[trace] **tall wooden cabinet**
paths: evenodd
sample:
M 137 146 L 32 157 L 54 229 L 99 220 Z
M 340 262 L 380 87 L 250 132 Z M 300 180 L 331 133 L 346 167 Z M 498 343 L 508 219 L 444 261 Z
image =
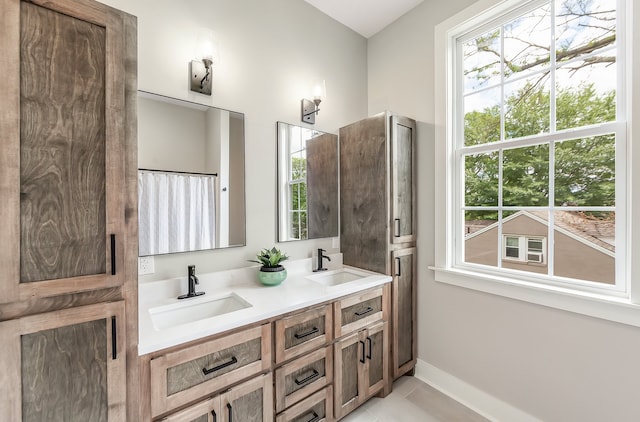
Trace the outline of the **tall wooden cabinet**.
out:
M 392 287 L 391 350 L 392 358 L 391 373 L 394 379 L 414 369 L 417 357 L 416 326 L 416 262 L 415 161 L 415 147 L 416 123 L 411 119 L 386 112 L 362 120 L 341 128 L 339 133 L 340 145 L 340 191 L 341 245 L 343 263 L 393 276 Z
M 137 355 L 137 272 L 136 103 L 136 18 L 92 0 L 0 0 L 0 75 L 0 131 L 2 138 L 0 161 L 0 337 L 7 350 L 0 357 L 0 420 L 124 420 L 127 415 L 127 388 L 135 390 L 136 361 L 128 358 Z M 127 382 L 126 370 L 133 376 Z

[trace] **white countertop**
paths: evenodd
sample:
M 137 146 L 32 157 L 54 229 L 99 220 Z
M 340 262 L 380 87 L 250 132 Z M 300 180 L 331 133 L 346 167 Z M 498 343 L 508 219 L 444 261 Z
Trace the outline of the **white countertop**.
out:
M 311 258 L 284 262 L 289 276 L 280 286 L 263 286 L 257 279 L 258 266 L 205 274 L 196 274 L 199 280 L 196 291 L 205 291 L 205 295 L 190 299 L 178 300 L 176 296 L 187 293 L 187 276 L 139 284 L 139 340 L 138 353 L 142 355 L 260 321 L 384 284 L 392 281 L 389 276 L 342 265 L 342 254 L 331 254 L 331 262 L 327 262 L 328 271 L 315 273 L 311 271 L 312 262 Z M 155 327 L 149 310 L 159 306 L 192 304 L 231 294 L 236 294 L 252 306 L 212 317 L 159 330 Z M 363 278 L 334 286 L 327 287 L 306 277 L 318 275 L 329 275 L 342 268 L 361 273 Z

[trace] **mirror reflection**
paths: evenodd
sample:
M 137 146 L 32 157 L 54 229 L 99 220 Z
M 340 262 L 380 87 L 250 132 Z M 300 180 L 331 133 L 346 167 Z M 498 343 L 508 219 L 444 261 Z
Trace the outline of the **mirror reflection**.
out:
M 138 129 L 139 255 L 143 256 L 211 249 L 245 245 L 244 114 L 140 91 L 138 97 Z
M 279 242 L 332 237 L 338 236 L 338 135 L 321 132 L 314 129 L 278 122 L 277 127 L 278 167 L 278 238 Z

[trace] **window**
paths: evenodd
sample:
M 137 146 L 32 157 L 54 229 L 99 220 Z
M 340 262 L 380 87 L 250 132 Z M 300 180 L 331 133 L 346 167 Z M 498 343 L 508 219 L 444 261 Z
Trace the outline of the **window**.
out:
M 625 72 L 622 32 L 623 1 L 609 0 L 506 1 L 485 16 L 476 16 L 446 35 L 450 56 L 446 71 L 451 78 L 446 119 L 447 135 L 447 179 L 450 198 L 445 212 L 451 216 L 446 261 L 450 267 L 486 274 L 496 274 L 537 283 L 616 295 L 627 295 L 625 255 L 615 251 L 626 250 L 626 180 L 627 122 L 624 90 Z
M 516 262 L 544 264 L 544 248 L 545 238 L 533 238 L 524 236 L 504 235 L 504 252 L 503 259 L 510 260 Z

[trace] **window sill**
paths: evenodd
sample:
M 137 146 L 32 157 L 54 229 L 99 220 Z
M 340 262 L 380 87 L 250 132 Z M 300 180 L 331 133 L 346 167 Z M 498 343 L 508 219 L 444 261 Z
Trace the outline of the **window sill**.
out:
M 618 298 L 595 294 L 530 283 L 504 277 L 491 276 L 465 270 L 430 267 L 435 273 L 435 279 L 439 282 L 504 297 L 606 320 L 633 326 L 640 327 L 640 304 L 635 304 L 624 298 Z

